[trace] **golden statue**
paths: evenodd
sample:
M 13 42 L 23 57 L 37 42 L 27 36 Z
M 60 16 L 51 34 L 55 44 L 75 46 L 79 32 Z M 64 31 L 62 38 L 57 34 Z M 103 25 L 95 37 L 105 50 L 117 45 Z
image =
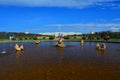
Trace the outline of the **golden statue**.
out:
M 101 47 L 99 43 L 96 44 L 96 49 L 99 50 L 106 50 L 106 44 L 104 43 L 102 43 Z
M 58 47 L 64 47 L 62 37 L 60 37 L 57 44 Z
M 17 45 L 16 43 L 14 47 L 16 51 L 20 51 L 24 49 L 24 46 L 22 45 L 19 47 L 18 43 Z

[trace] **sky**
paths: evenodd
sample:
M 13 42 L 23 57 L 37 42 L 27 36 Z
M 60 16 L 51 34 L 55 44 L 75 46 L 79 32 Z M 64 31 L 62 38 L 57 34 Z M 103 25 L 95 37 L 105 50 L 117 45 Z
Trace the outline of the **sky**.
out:
M 0 32 L 24 32 L 27 30 L 31 33 L 51 32 L 73 32 L 90 33 L 91 30 L 94 30 L 96 32 L 105 31 L 109 30 L 116 31 L 120 30 L 120 0 L 0 0 Z

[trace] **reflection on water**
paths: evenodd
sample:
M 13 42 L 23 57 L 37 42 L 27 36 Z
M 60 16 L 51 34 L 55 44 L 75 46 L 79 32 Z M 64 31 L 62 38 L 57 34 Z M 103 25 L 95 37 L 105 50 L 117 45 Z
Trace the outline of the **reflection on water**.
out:
M 80 44 L 80 42 L 65 42 L 63 43 L 67 46 L 65 48 L 55 47 L 56 42 L 41 42 L 40 45 L 36 45 L 33 43 L 28 42 L 30 43 L 23 42 L 18 44 L 23 44 L 25 48 L 23 51 L 19 51 L 15 52 L 14 49 L 14 47 L 15 43 L 8 44 L 1 44 L 0 42 L 0 50 L 4 50 L 2 49 L 4 48 L 11 53 L 9 55 L 5 54 L 4 56 L 0 54 L 0 80 L 45 80 L 91 80 L 89 79 L 94 80 L 119 80 L 120 70 L 120 56 L 119 52 L 120 48 L 120 44 L 118 44 L 108 43 L 105 51 L 97 50 L 96 49 L 96 42 L 90 42 L 92 43 L 86 42 L 84 44 Z M 104 58 L 98 56 L 105 56 Z M 84 48 L 80 47 L 83 46 Z
M 23 51 L 15 51 L 15 55 L 16 61 L 15 59 L 16 63 L 20 64 L 19 63 L 20 56 L 21 58 L 23 55 Z
M 62 49 L 64 48 L 58 47 L 57 47 L 59 55 L 60 56 L 62 56 Z
M 83 48 L 84 47 L 84 43 L 80 43 L 81 47 Z
M 36 48 L 37 47 L 41 46 L 39 44 L 35 44 Z
M 63 48 L 59 47 L 57 47 L 59 58 L 59 63 L 62 63 L 63 53 Z
M 23 54 L 23 51 L 15 51 L 15 54 L 17 60 L 20 56 L 24 55 Z
M 106 54 L 106 50 L 96 50 L 96 55 L 100 55 L 105 56 Z

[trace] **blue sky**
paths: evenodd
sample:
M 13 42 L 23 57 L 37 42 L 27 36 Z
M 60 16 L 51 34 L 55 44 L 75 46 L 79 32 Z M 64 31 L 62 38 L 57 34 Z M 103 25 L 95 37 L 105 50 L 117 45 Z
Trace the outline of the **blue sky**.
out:
M 120 1 L 118 0 L 0 0 L 0 31 L 13 32 L 25 32 L 27 28 L 30 33 L 52 32 L 57 32 L 58 30 L 58 26 L 61 26 L 61 31 L 64 32 L 76 32 L 89 33 L 91 30 L 98 31 L 114 30 L 115 31 L 119 29 L 120 29 Z

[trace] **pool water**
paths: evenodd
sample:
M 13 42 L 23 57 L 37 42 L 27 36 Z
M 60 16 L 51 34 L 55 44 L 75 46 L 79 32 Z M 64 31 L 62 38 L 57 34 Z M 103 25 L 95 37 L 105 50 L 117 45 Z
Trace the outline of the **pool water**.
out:
M 36 44 L 33 42 L 21 42 L 17 43 L 20 45 L 23 44 L 24 46 L 24 50 L 22 51 L 15 51 L 14 48 L 15 43 L 0 43 L 0 51 L 1 53 L 4 49 L 7 53 L 4 54 L 0 53 L 0 80 L 91 80 L 120 80 L 120 44 L 112 43 L 106 43 L 107 47 L 105 51 L 100 51 L 96 50 L 96 44 L 97 42 L 85 42 L 84 45 L 81 45 L 80 42 L 64 42 L 64 43 L 66 47 L 62 48 L 57 47 L 55 46 L 57 42 L 40 42 L 40 44 Z M 99 42 L 101 45 L 102 43 Z

